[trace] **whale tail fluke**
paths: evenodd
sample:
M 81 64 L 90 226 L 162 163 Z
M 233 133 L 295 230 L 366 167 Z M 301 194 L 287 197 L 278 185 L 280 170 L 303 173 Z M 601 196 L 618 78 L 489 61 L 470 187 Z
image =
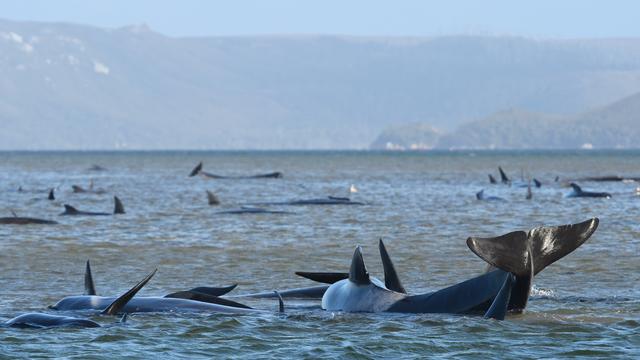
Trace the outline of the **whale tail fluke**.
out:
M 532 265 L 534 275 L 561 258 L 572 252 L 590 238 L 597 228 L 599 221 L 597 217 L 580 223 L 558 226 L 543 226 L 535 228 L 526 233 L 522 231 L 512 232 L 501 236 L 490 238 L 479 238 L 471 237 L 467 239 L 467 245 L 474 253 L 491 265 L 519 276 L 529 276 Z
M 532 229 L 528 233 L 528 238 L 531 244 L 532 254 L 535 266 L 534 273 L 535 275 L 551 264 L 574 251 L 591 237 L 596 230 L 599 224 L 599 218 L 593 218 L 580 223 L 557 226 L 543 226 Z
M 85 269 L 84 282 L 84 286 L 85 290 L 84 295 L 97 295 L 95 288 L 95 287 L 89 260 L 87 260 Z
M 115 205 L 114 210 L 114 214 L 125 214 L 124 206 L 123 205 L 119 198 L 116 196 L 114 196 L 114 201 Z
M 63 205 L 65 209 L 65 211 L 61 214 L 66 215 L 78 214 L 79 212 L 76 208 L 70 205 L 66 204 Z
M 158 270 L 156 269 L 148 275 L 141 281 L 125 293 L 119 297 L 104 310 L 102 312 L 103 315 L 115 315 L 121 312 L 129 301 L 142 289 L 155 274 Z
M 508 273 L 504 282 L 498 293 L 494 299 L 491 305 L 484 315 L 484 319 L 489 319 L 504 320 L 506 314 L 508 310 L 509 306 L 512 289 L 512 287 L 515 281 L 514 275 Z
M 191 177 L 195 176 L 202 170 L 203 164 L 204 163 L 200 162 L 196 166 L 191 172 L 189 175 L 189 177 Z
M 386 288 L 393 291 L 406 294 L 407 293 L 400 280 L 395 269 L 395 267 L 381 238 L 379 241 L 379 251 L 380 253 L 384 271 L 385 285 Z
M 220 201 L 218 197 L 212 192 L 208 190 L 206 190 L 206 192 L 208 200 L 208 204 L 211 206 L 215 206 L 220 204 Z
M 365 265 L 362 254 L 362 250 L 360 246 L 357 246 L 354 252 L 350 269 L 349 276 L 349 280 L 354 283 L 360 285 L 366 285 L 370 283 L 370 278 Z
M 55 189 L 51 188 L 48 195 L 48 200 L 55 200 L 54 190 Z

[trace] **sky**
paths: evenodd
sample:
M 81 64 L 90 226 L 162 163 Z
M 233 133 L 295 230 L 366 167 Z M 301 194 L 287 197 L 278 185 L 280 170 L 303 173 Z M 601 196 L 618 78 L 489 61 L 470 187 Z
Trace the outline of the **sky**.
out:
M 156 31 L 171 36 L 207 36 L 293 34 L 338 34 L 362 36 L 432 36 L 458 34 L 499 35 L 515 35 L 532 37 L 555 38 L 640 37 L 640 1 L 622 0 L 599 1 L 587 0 L 546 0 L 528 1 L 502 0 L 466 0 L 429 1 L 411 0 L 400 1 L 356 0 L 232 0 L 225 1 L 205 0 L 0 0 L 0 18 L 12 20 L 71 22 L 113 28 L 129 25 L 146 24 Z

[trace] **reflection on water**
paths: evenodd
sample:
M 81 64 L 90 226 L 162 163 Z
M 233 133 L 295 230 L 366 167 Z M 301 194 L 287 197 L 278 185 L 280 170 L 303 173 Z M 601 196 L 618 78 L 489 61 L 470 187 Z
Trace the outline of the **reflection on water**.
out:
M 220 286 L 238 282 L 236 293 L 313 285 L 307 280 L 294 276 L 293 271 L 347 271 L 354 246 L 361 244 L 369 271 L 380 278 L 383 274 L 377 251 L 377 239 L 383 236 L 406 288 L 413 293 L 437 289 L 481 273 L 485 264 L 465 247 L 467 236 L 491 236 L 541 225 L 573 223 L 597 216 L 602 220 L 596 234 L 575 252 L 538 274 L 528 311 L 501 322 L 449 315 L 335 314 L 319 310 L 315 303 L 290 302 L 286 316 L 276 314 L 277 302 L 270 300 L 251 301 L 252 306 L 274 310 L 274 315 L 141 314 L 132 316 L 127 324 L 95 329 L 52 329 L 39 332 L 0 328 L 0 356 L 76 356 L 91 350 L 96 357 L 131 356 L 192 356 L 329 357 L 467 356 L 472 357 L 563 357 L 567 356 L 636 357 L 640 354 L 637 334 L 640 330 L 640 228 L 637 183 L 582 183 L 583 189 L 613 193 L 613 199 L 567 199 L 563 180 L 590 175 L 640 175 L 640 152 L 482 152 L 400 153 L 346 152 L 139 152 L 133 153 L 0 153 L 0 216 L 9 216 L 11 209 L 20 215 L 59 220 L 58 226 L 0 226 L 0 319 L 4 320 L 24 312 L 41 310 L 66 295 L 82 293 L 84 261 L 91 258 L 98 294 L 116 294 L 125 290 L 156 266 L 160 271 L 140 294 L 157 295 L 196 286 Z M 364 206 L 321 206 L 271 207 L 296 214 L 222 215 L 215 212 L 251 203 L 347 195 L 352 183 L 359 189 L 351 198 L 368 203 Z M 535 176 L 544 186 L 533 190 L 533 200 L 525 200 L 526 188 L 488 184 L 488 172 L 497 177 L 499 164 L 516 180 Z M 198 161 L 204 161 L 206 171 L 227 176 L 282 171 L 283 179 L 219 180 L 186 177 Z M 101 217 L 60 217 L 65 202 L 83 210 L 111 212 L 114 194 L 123 200 L 127 215 Z M 92 179 L 106 194 L 74 194 L 71 184 L 87 186 Z M 478 202 L 474 193 L 484 188 L 485 194 L 503 197 L 507 202 Z M 209 207 L 205 190 L 213 191 L 221 201 L 220 207 Z M 46 200 L 50 187 L 56 188 L 56 201 Z M 106 167 L 106 171 L 88 170 L 94 163 Z M 116 323 L 116 318 L 97 318 L 103 324 Z

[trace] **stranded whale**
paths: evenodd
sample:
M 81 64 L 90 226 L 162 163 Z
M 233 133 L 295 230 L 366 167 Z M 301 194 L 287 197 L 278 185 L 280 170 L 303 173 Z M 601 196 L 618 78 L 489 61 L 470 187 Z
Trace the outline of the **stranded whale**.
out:
M 15 225 L 20 225 L 41 224 L 46 225 L 59 224 L 55 221 L 49 220 L 36 218 L 26 217 L 18 217 L 12 210 L 13 217 L 0 217 L 0 224 Z
M 605 198 L 610 198 L 612 194 L 605 192 L 597 192 L 583 191 L 580 186 L 575 183 L 571 183 L 570 185 L 572 188 L 574 190 L 565 197 L 584 197 Z
M 28 313 L 16 317 L 5 322 L 2 326 L 9 327 L 32 328 L 38 328 L 61 327 L 65 326 L 74 327 L 100 327 L 100 324 L 90 319 L 42 313 Z M 128 291 L 122 295 L 116 298 L 102 310 L 101 314 L 106 315 L 116 315 L 123 312 L 126 306 L 142 287 L 152 278 L 156 271 L 156 269 Z M 124 321 L 127 312 L 125 311 Z
M 65 211 L 59 215 L 82 216 L 104 216 L 121 214 L 125 214 L 124 206 L 118 197 L 114 195 L 114 202 L 115 204 L 113 213 L 99 212 L 83 211 L 79 210 L 74 207 L 67 204 L 64 204 Z
M 235 176 L 226 176 L 209 173 L 202 170 L 203 165 L 201 161 L 191 172 L 188 177 L 194 177 L 192 176 L 200 175 L 207 178 L 216 179 L 249 179 L 272 178 L 282 178 L 283 174 L 280 172 L 275 172 L 260 174 L 253 175 Z
M 298 273 L 318 281 L 332 283 L 322 297 L 322 307 L 327 310 L 353 312 L 373 312 L 440 313 L 473 314 L 482 313 L 486 317 L 502 319 L 507 311 L 519 312 L 524 310 L 527 304 L 534 276 L 549 265 L 570 253 L 586 241 L 596 230 L 599 222 L 597 217 L 578 224 L 535 228 L 527 232 L 519 231 L 493 238 L 469 238 L 466 243 L 472 251 L 491 265 L 490 269 L 484 274 L 441 290 L 425 294 L 407 296 L 381 240 L 380 248 L 385 274 L 385 283 L 368 275 L 360 248 L 356 248 L 349 273 Z
M 484 189 L 476 193 L 476 196 L 477 200 L 484 201 L 505 201 L 505 199 L 500 197 L 494 196 L 484 196 Z
M 329 196 L 325 198 L 304 199 L 279 202 L 275 202 L 255 203 L 251 205 L 289 205 L 293 206 L 312 205 L 366 205 L 362 202 L 354 201 L 347 197 L 341 197 Z

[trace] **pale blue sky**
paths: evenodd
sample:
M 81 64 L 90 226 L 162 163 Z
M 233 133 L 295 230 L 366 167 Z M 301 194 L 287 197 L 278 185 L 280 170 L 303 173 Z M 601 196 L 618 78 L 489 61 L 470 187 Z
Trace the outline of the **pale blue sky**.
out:
M 456 34 L 504 34 L 540 37 L 640 37 L 640 1 L 622 0 L 599 1 L 559 0 L 516 1 L 512 0 L 451 0 L 441 1 L 313 0 L 231 0 L 225 1 L 181 0 L 0 0 L 0 17 L 13 20 L 57 21 L 80 23 L 108 27 L 145 23 L 155 30 L 168 35 L 179 36 L 279 34 L 407 35 L 414 36 Z

